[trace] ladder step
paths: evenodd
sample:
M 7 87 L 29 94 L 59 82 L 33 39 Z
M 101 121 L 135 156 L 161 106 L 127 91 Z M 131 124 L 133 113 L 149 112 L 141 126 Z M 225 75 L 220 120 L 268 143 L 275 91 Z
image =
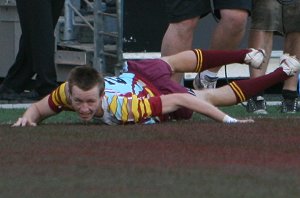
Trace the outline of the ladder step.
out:
M 117 54 L 115 54 L 107 52 L 100 52 L 100 54 L 104 54 L 103 55 L 112 57 L 117 58 L 118 57 Z
M 79 51 L 71 51 L 61 50 L 57 50 L 55 54 L 55 62 L 56 64 L 71 65 L 87 65 L 87 52 Z
M 75 42 L 77 43 L 67 42 L 62 42 L 58 43 L 58 46 L 62 47 L 60 48 L 65 48 L 76 51 L 77 49 L 77 51 L 81 50 L 79 51 L 84 51 L 93 52 L 94 50 L 94 44 L 92 43 L 83 43 Z
M 118 15 L 116 14 L 108 13 L 100 11 L 99 11 L 96 13 L 104 16 L 108 16 L 111 17 L 118 18 Z
M 112 37 L 117 38 L 119 37 L 117 33 L 109 32 L 99 31 L 98 33 L 103 35 Z

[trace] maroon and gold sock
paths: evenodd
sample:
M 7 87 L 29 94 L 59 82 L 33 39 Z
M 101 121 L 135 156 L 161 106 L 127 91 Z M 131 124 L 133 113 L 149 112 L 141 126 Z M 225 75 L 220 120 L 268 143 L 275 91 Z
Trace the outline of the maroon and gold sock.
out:
M 245 101 L 261 92 L 270 87 L 289 78 L 289 76 L 284 72 L 282 68 L 277 68 L 276 70 L 266 75 L 260 77 L 244 80 L 232 81 L 234 82 L 229 83 L 230 88 L 231 87 L 235 94 L 237 99 L 237 103 Z
M 197 57 L 197 64 L 194 71 L 198 73 L 207 69 L 221 66 L 228 64 L 237 63 L 244 63 L 244 60 L 247 53 L 251 51 L 252 50 L 247 49 L 239 50 L 225 51 L 227 50 L 205 50 L 195 49 L 193 50 Z

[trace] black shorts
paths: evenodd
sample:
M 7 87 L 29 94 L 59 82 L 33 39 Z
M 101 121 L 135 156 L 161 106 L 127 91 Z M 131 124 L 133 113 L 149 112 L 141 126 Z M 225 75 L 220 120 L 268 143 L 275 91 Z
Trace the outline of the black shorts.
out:
M 251 9 L 251 0 L 214 0 L 214 5 L 211 5 L 210 0 L 165 0 L 165 5 L 169 23 L 179 22 L 188 19 L 196 17 L 203 17 L 212 12 L 213 7 L 214 8 L 214 12 L 219 19 L 220 17 L 219 9 L 240 9 L 247 10 L 250 15 Z

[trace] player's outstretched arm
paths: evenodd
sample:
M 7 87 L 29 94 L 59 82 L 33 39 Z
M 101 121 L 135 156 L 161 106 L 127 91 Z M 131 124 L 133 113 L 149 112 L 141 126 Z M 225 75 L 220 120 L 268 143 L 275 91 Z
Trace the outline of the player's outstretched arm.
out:
M 175 94 L 163 95 L 161 96 L 162 104 L 162 113 L 164 114 L 169 113 L 175 111 L 181 107 L 184 107 L 193 110 L 193 111 L 207 116 L 219 122 L 230 123 L 250 123 L 255 121 L 251 119 L 246 119 L 240 120 L 233 118 L 229 116 L 219 109 L 208 102 L 196 97 L 189 94 L 181 93 L 177 93 Z
M 42 120 L 52 115 L 56 114 L 50 107 L 48 103 L 48 99 L 50 96 L 51 95 L 47 95 L 46 97 L 37 102 L 32 104 L 25 112 L 22 117 L 18 118 L 18 120 L 11 126 L 14 127 L 20 127 L 31 126 L 35 126 Z

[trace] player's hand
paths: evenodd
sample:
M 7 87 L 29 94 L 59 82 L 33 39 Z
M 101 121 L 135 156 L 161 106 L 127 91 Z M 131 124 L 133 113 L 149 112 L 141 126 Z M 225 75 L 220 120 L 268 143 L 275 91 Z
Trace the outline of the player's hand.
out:
M 31 121 L 24 117 L 20 117 L 22 118 L 18 118 L 18 120 L 11 126 L 14 127 L 18 127 L 33 126 L 37 126 L 37 124 Z
M 225 115 L 222 121 L 223 121 L 223 123 L 231 124 L 238 123 L 254 123 L 254 120 L 252 119 L 237 119 L 232 117 L 228 115 Z

